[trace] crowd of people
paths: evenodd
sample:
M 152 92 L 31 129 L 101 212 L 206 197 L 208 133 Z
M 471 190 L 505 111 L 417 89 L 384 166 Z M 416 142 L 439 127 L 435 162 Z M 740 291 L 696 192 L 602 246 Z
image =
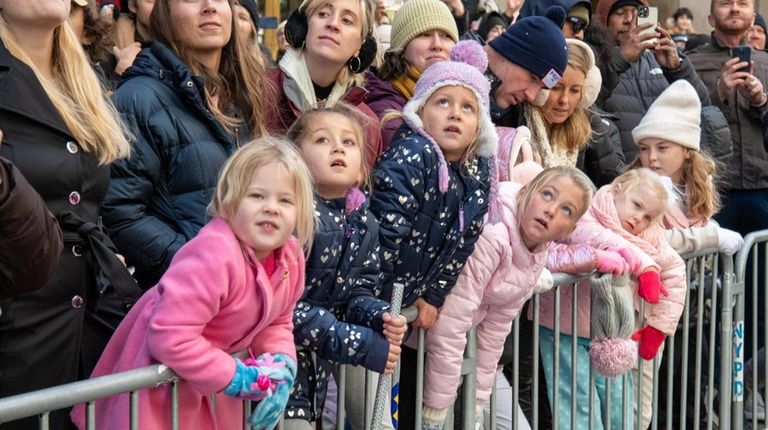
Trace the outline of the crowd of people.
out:
M 408 429 L 420 407 L 425 430 L 441 429 L 456 398 L 467 331 L 477 329 L 477 424 L 482 427 L 492 386 L 499 391 L 498 423 L 511 428 L 512 406 L 519 407 L 519 429 L 536 413 L 546 429 L 555 388 L 559 384 L 559 420 L 600 427 L 603 408 L 611 408 L 612 426 L 647 428 L 653 416 L 653 376 L 661 363 L 665 340 L 676 333 L 688 286 L 682 254 L 710 248 L 732 256 L 742 247 L 744 234 L 768 228 L 768 55 L 765 51 L 766 25 L 752 1 L 711 0 L 709 36 L 695 33 L 689 9 L 676 10 L 669 27 L 636 23 L 641 0 L 571 0 L 536 1 L 412 0 L 397 3 L 368 0 L 304 0 L 279 27 L 281 45 L 277 56 L 260 44 L 260 7 L 254 0 L 0 0 L 0 398 L 162 362 L 180 376 L 178 405 L 180 429 L 237 428 L 245 415 L 253 428 L 307 430 L 328 425 L 323 413 L 336 402 L 335 365 L 347 364 L 347 426 L 363 430 L 367 396 L 361 396 L 367 375 L 389 374 L 400 363 L 399 426 Z M 139 393 L 139 428 L 165 428 L 170 421 L 170 388 L 158 387 Z M 511 322 L 520 316 L 522 334 L 534 330 L 529 298 L 541 295 L 540 352 L 524 339 L 520 344 L 519 379 L 509 379 Z M 127 393 L 96 401 L 96 426 L 127 429 L 131 410 Z M 552 272 L 595 273 L 575 293 L 562 287 L 560 324 L 556 325 Z M 415 328 L 427 329 L 423 404 L 416 404 Z M 52 429 L 86 428 L 84 405 L 50 414 Z M 396 284 L 404 286 L 402 305 L 419 309 L 415 322 L 390 313 Z M 765 315 L 747 315 L 747 355 L 754 335 L 763 351 Z M 623 403 L 620 374 L 643 387 Z M 532 392 L 535 360 L 544 374 L 541 393 Z M 731 48 L 750 44 L 750 62 L 731 55 Z M 3 428 L 30 428 L 36 417 L 3 424 Z M 520 405 L 511 405 L 510 383 L 521 392 Z M 253 400 L 253 411 L 244 412 L 242 399 Z M 541 395 L 540 410 L 532 410 L 532 397 Z M 600 373 L 591 387 L 590 365 Z M 580 357 L 573 369 L 572 344 Z

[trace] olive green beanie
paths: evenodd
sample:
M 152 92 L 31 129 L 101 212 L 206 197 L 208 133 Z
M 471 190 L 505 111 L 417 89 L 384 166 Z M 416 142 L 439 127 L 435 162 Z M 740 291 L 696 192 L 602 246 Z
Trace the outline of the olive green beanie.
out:
M 409 42 L 420 34 L 432 30 L 441 30 L 448 34 L 454 42 L 458 42 L 458 30 L 453 16 L 447 5 L 440 0 L 407 0 L 397 11 L 392 23 L 390 42 L 390 50 L 403 50 Z

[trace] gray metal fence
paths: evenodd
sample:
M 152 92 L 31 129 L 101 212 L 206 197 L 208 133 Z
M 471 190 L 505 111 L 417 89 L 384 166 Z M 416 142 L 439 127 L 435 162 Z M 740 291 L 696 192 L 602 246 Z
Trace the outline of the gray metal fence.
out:
M 699 428 L 742 429 L 744 402 L 744 284 L 748 255 L 761 256 L 753 259 L 753 285 L 757 284 L 758 260 L 763 262 L 763 276 L 766 268 L 768 232 L 747 236 L 744 250 L 734 260 L 715 251 L 685 256 L 689 286 L 684 313 L 677 333 L 666 341 L 662 361 L 654 365 L 652 419 L 651 428 Z M 130 393 L 132 428 L 138 428 L 138 391 L 170 383 L 172 391 L 178 381 L 171 370 L 161 364 L 144 368 L 0 399 L 0 422 L 38 415 L 41 429 L 47 429 L 47 412 L 87 402 L 90 428 L 95 428 L 93 424 L 94 400 L 121 393 Z M 464 429 L 474 429 L 474 337 L 470 332 L 462 370 L 464 382 L 462 390 L 463 414 L 459 425 Z M 519 370 L 520 318 L 513 325 L 515 360 L 512 365 L 512 418 L 509 428 L 517 428 L 519 393 Z M 540 386 L 538 360 L 533 359 L 532 413 L 529 422 L 534 429 L 543 427 L 540 416 L 545 407 L 540 401 L 538 394 Z M 570 423 L 559 422 L 559 389 L 555 389 L 551 405 L 553 428 L 575 428 L 576 397 L 572 396 Z M 424 355 L 424 330 L 418 330 L 417 405 L 422 401 Z M 539 298 L 535 295 L 531 302 L 534 331 L 530 340 L 535 351 L 540 351 L 539 312 Z M 586 277 L 554 273 L 556 298 L 563 287 L 575 288 Z M 343 428 L 344 412 L 344 389 L 339 389 L 337 428 Z M 768 377 L 768 368 L 762 365 L 752 375 L 752 386 L 758 386 L 758 372 L 764 382 Z M 611 407 L 606 407 L 600 419 L 604 428 L 611 428 Z M 402 422 L 402 428 L 421 428 L 421 407 L 417 407 L 414 427 Z M 497 428 L 495 396 L 491 398 L 491 428 Z M 623 395 L 622 413 L 629 413 L 634 404 Z M 415 319 L 414 309 L 403 309 L 408 321 Z M 753 339 L 753 360 L 757 362 L 757 339 Z M 596 403 L 590 393 L 590 421 Z M 636 384 L 633 392 L 638 399 L 642 384 Z M 559 349 L 558 330 L 554 330 L 555 336 L 554 348 Z M 621 382 L 624 394 L 629 392 L 626 379 Z M 757 314 L 757 300 L 752 298 L 752 310 Z M 753 396 L 753 411 L 758 410 L 757 397 Z M 450 415 L 445 427 L 451 430 L 453 421 Z M 573 300 L 572 317 L 576 318 L 576 300 Z M 754 413 L 752 423 L 757 427 L 759 415 Z M 558 374 L 559 360 L 555 360 L 554 376 Z M 768 388 L 762 387 L 763 398 L 768 398 Z M 575 345 L 571 352 L 571 359 L 576 362 Z M 338 383 L 343 387 L 344 377 L 341 371 Z M 634 428 L 640 428 L 639 419 L 634 419 Z M 659 390 L 662 380 L 669 389 Z M 590 380 L 594 380 L 596 372 L 590 371 Z M 768 310 L 768 301 L 764 301 L 764 309 Z M 555 327 L 561 323 L 556 316 Z M 174 399 L 173 408 L 179 406 Z

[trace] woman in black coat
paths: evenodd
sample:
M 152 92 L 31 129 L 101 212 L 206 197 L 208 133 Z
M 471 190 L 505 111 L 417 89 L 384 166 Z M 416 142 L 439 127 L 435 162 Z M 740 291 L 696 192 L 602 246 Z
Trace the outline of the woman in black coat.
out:
M 120 316 L 120 308 L 113 319 L 103 312 L 110 306 L 99 306 L 101 297 L 113 296 L 117 288 L 124 292 L 136 287 L 100 228 L 99 209 L 109 182 L 109 164 L 116 159 L 127 156 L 130 149 L 117 113 L 105 97 L 98 80 L 74 33 L 66 22 L 70 7 L 70 1 L 31 0 L 24 2 L 2 2 L 0 13 L 0 128 L 5 133 L 0 155 L 14 164 L 44 200 L 49 211 L 58 218 L 63 233 L 64 247 L 54 274 L 42 288 L 1 301 L 0 332 L 0 397 L 71 382 L 89 375 Z M 50 414 L 51 429 L 71 427 L 66 411 Z M 34 428 L 37 418 L 2 424 L 4 428 Z
M 152 287 L 166 270 L 178 249 L 197 234 L 208 219 L 206 208 L 211 200 L 219 172 L 225 161 L 251 135 L 264 134 L 263 106 L 272 99 L 265 95 L 264 69 L 255 52 L 238 39 L 231 2 L 177 2 L 158 0 L 154 5 L 150 19 L 150 30 L 155 41 L 140 53 L 113 95 L 114 106 L 122 113 L 135 137 L 130 159 L 117 161 L 112 169 L 112 180 L 104 205 L 104 220 L 116 245 L 130 266 L 134 266 L 136 278 L 144 289 Z M 203 26 L 209 30 L 192 31 Z M 204 22 L 218 25 L 201 26 Z

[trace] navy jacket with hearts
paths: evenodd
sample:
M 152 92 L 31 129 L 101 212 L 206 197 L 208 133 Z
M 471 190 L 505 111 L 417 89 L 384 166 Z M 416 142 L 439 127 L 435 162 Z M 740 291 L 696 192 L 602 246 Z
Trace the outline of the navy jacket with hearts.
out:
M 358 365 L 380 373 L 384 371 L 390 346 L 383 334 L 382 314 L 389 309 L 388 303 L 376 297 L 380 291 L 379 234 L 378 224 L 362 192 L 352 188 L 345 198 L 330 200 L 315 197 L 316 230 L 311 249 L 306 260 L 305 291 L 294 312 L 294 336 L 297 348 L 298 374 L 285 414 L 285 418 L 302 418 L 313 422 L 321 417 L 328 379 L 334 363 Z
M 441 192 L 438 187 L 439 175 L 439 159 L 434 144 L 405 124 L 398 130 L 390 145 L 380 158 L 374 173 L 374 189 L 371 199 L 371 210 L 379 221 L 380 229 L 382 284 L 382 298 L 390 300 L 394 283 L 399 282 L 405 285 L 403 307 L 410 305 L 421 297 L 434 306 L 440 307 L 473 249 L 482 229 L 484 217 L 488 209 L 491 159 L 479 155 L 463 162 L 448 163 L 449 182 L 447 192 Z

